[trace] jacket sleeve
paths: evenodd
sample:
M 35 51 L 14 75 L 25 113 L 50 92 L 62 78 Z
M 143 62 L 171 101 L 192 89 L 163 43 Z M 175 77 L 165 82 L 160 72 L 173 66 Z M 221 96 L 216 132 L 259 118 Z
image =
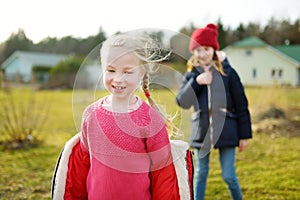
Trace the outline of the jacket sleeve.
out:
M 89 160 L 89 154 L 82 150 L 80 141 L 78 133 L 69 140 L 66 143 L 58 158 L 53 176 L 52 183 L 52 199 L 55 200 L 67 199 L 82 200 L 87 199 L 86 180 L 90 165 Z
M 232 68 L 230 76 L 230 88 L 231 96 L 234 106 L 235 112 L 237 116 L 238 123 L 238 127 L 239 139 L 245 139 L 252 138 L 252 134 L 251 123 L 250 113 L 248 107 L 248 102 L 247 98 L 245 94 L 244 88 L 236 71 Z
M 178 93 L 176 97 L 176 101 L 179 106 L 185 109 L 189 109 L 192 105 L 196 106 L 198 106 L 194 103 L 197 102 L 197 94 L 199 94 L 203 88 L 204 87 L 203 85 L 199 85 L 196 81 L 196 73 L 191 72 L 187 72 L 184 77 L 181 83 Z
M 193 159 L 192 152 L 189 150 L 187 150 L 186 157 L 186 162 L 187 166 L 186 168 L 188 171 L 188 178 L 190 198 L 192 200 L 194 199 L 194 194 L 193 190 L 194 190 L 193 186 L 193 182 L 194 170 Z
M 152 199 L 159 200 L 193 200 L 193 177 L 194 173 L 193 164 L 193 160 L 191 151 L 189 150 L 189 146 L 186 142 L 178 140 L 171 140 L 170 145 L 171 143 L 171 154 L 169 162 L 170 164 L 167 166 L 158 170 L 150 172 L 150 176 L 152 184 Z
M 83 200 L 88 199 L 86 183 L 88 173 L 90 165 L 90 161 L 89 154 L 81 148 L 80 142 L 78 142 L 74 148 L 73 147 L 72 153 L 69 159 L 67 176 L 66 183 L 64 198 L 66 200 Z
M 90 157 L 87 144 L 87 138 L 86 136 L 87 132 L 86 130 L 87 126 L 86 122 L 86 118 L 88 118 L 88 113 L 85 109 L 83 116 L 81 128 L 82 130 L 78 135 L 79 140 L 77 144 L 73 147 L 72 152 L 69 158 L 67 175 L 66 182 L 64 198 L 66 200 L 83 200 L 88 199 L 87 189 L 86 182 L 90 166 Z
M 174 166 L 171 162 L 169 165 L 157 170 L 153 171 L 150 173 L 151 185 L 151 199 L 154 200 L 180 200 L 179 192 L 178 183 Z
M 174 166 L 172 162 L 171 147 L 170 142 L 166 128 L 164 124 L 164 120 L 161 118 L 157 112 L 155 112 L 156 117 L 158 122 L 160 123 L 162 127 L 156 134 L 152 136 L 147 138 L 146 141 L 147 151 L 151 161 L 151 165 L 149 175 L 151 182 L 151 200 L 179 200 L 179 196 L 178 189 L 177 179 Z

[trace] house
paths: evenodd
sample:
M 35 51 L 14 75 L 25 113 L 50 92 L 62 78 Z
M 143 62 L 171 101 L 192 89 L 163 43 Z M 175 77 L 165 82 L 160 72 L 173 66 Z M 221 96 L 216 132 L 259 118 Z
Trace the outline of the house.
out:
M 66 55 L 37 52 L 23 51 L 16 51 L 2 63 L 1 67 L 4 72 L 4 80 L 8 80 L 13 81 L 19 80 L 26 83 L 31 81 L 33 77 L 33 71 L 34 67 L 39 68 L 38 72 L 35 75 L 35 79 L 40 82 L 44 82 L 48 80 L 49 76 L 48 72 L 50 68 L 54 66 L 67 57 Z
M 283 85 L 300 86 L 300 45 L 271 46 L 263 41 L 256 37 L 249 37 L 245 39 L 232 44 L 226 47 L 223 51 L 225 51 L 231 65 L 235 68 L 239 75 L 243 84 L 252 86 L 263 85 Z

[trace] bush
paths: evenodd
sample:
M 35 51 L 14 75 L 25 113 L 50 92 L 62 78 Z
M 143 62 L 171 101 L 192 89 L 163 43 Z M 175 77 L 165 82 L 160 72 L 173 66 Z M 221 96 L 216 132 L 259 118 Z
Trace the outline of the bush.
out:
M 62 61 L 55 66 L 50 70 L 50 78 L 47 85 L 43 87 L 50 89 L 58 88 L 63 89 L 69 89 L 73 88 L 74 83 L 76 76 L 76 74 L 80 67 L 84 59 L 84 57 L 78 56 L 72 56 Z
M 38 136 L 38 135 L 46 121 L 49 108 L 49 102 L 48 105 L 46 100 L 38 101 L 34 93 L 28 90 L 23 89 L 22 92 L 11 91 L 1 92 L 0 101 L 0 122 L 1 120 L 0 129 L 0 140 L 3 145 L 5 149 L 17 149 L 34 146 L 40 143 L 41 141 Z

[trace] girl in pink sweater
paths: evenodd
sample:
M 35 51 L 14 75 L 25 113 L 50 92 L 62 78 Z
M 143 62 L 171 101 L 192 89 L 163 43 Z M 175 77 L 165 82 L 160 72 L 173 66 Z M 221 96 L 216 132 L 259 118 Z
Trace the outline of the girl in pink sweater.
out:
M 68 167 L 65 177 L 63 193 L 64 199 L 115 200 L 113 199 L 124 200 L 132 199 L 139 200 L 176 200 L 183 199 L 183 193 L 178 180 L 178 170 L 176 171 L 171 152 L 171 147 L 165 120 L 159 111 L 153 107 L 157 108 L 150 96 L 148 85 L 148 73 L 151 69 L 153 63 L 164 60 L 164 57 L 159 57 L 155 44 L 151 39 L 138 35 L 120 34 L 112 37 L 105 41 L 101 49 L 101 62 L 104 72 L 103 82 L 106 89 L 110 94 L 93 103 L 85 109 L 82 119 L 81 131 L 78 142 L 72 146 L 72 150 L 68 158 Z M 188 169 L 186 182 L 190 193 L 188 197 L 192 200 L 192 163 L 191 154 L 186 150 L 186 169 Z M 134 94 L 140 84 L 149 104 Z

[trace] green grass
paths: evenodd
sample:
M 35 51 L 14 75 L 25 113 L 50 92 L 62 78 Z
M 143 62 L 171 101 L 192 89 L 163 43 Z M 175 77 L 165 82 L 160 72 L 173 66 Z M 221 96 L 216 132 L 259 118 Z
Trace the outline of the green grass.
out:
M 1 155 L 0 170 L 0 199 L 50 199 L 50 191 L 52 175 L 56 161 L 58 155 L 65 142 L 77 132 L 73 119 L 72 96 L 72 91 L 41 91 L 36 94 L 42 99 L 47 95 L 47 102 L 50 102 L 50 109 L 48 118 L 43 131 L 38 134 L 44 141 L 40 146 L 30 149 L 0 151 Z M 250 142 L 247 150 L 241 153 L 237 152 L 236 159 L 237 172 L 244 196 L 244 199 L 263 200 L 274 199 L 278 200 L 283 199 L 300 199 L 300 193 L 299 189 L 300 181 L 300 145 L 300 137 L 286 137 L 254 133 L 254 137 Z M 275 105 L 286 110 L 300 108 L 300 89 L 280 88 L 247 88 L 246 91 L 248 97 L 251 110 L 261 109 L 270 105 Z M 225 184 L 222 180 L 218 154 L 216 150 L 211 153 L 210 172 L 206 194 L 206 199 L 229 199 L 229 195 Z M 179 116 L 183 116 L 183 120 L 175 122 L 184 130 L 185 134 L 182 139 L 187 140 L 189 131 L 189 118 L 190 111 L 186 112 L 182 112 L 174 105 L 174 94 L 171 92 L 160 91 L 152 94 L 165 109 L 173 114 L 178 110 Z M 78 100 L 73 104 L 80 108 L 74 108 L 79 113 L 91 99 L 89 98 L 76 99 Z M 97 98 L 105 94 L 100 92 L 90 98 Z
M 52 173 L 56 158 L 59 152 L 59 148 L 57 146 L 49 145 L 43 145 L 38 148 L 34 148 L 29 150 L 11 151 L 1 152 L 1 156 L 2 160 L 0 164 L 1 171 L 0 191 L 1 199 L 50 199 L 50 186 Z
M 300 169 L 299 171 L 300 162 L 299 158 L 300 148 L 298 144 L 300 142 L 300 138 L 292 138 L 282 137 L 274 138 L 269 135 L 263 134 L 254 134 L 254 137 L 250 143 L 247 150 L 241 153 L 237 151 L 236 160 L 237 173 L 242 189 L 244 195 L 244 199 L 251 199 L 255 200 L 259 199 L 263 200 L 268 199 L 300 199 L 300 193 L 298 187 L 300 183 Z M 207 199 L 229 199 L 229 195 L 227 191 L 225 183 L 222 181 L 219 160 L 218 151 L 213 151 L 212 153 L 210 165 L 211 168 L 207 188 Z

